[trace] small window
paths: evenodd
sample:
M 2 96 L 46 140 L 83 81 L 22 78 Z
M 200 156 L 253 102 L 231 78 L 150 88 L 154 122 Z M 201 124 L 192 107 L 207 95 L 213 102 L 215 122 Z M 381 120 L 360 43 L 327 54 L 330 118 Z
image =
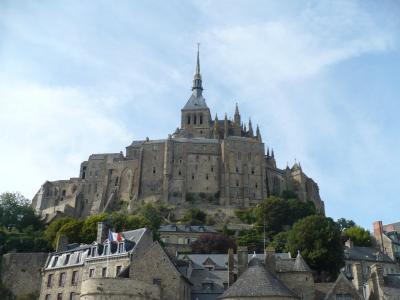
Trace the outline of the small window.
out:
M 181 175 L 181 170 L 179 170 L 178 175 Z
M 48 276 L 47 283 L 47 288 L 51 288 L 52 286 L 53 274 L 49 274 Z
M 45 299 L 46 300 L 50 300 L 51 299 L 51 295 L 50 294 L 46 294 Z
M 70 300 L 78 300 L 78 294 L 77 294 L 73 292 L 71 292 L 70 295 Z
M 109 245 L 105 245 L 104 248 L 103 255 L 108 255 L 109 253 L 108 254 Z
M 92 269 L 89 269 L 89 278 L 93 278 L 94 276 L 95 269 L 94 268 L 90 268 Z
M 239 169 L 240 168 L 236 167 L 236 173 L 239 173 Z
M 76 286 L 78 283 L 78 271 L 73 271 L 71 280 L 71 284 L 72 286 Z
M 197 122 L 197 117 L 195 114 L 193 117 L 194 121 L 193 122 L 195 125 Z
M 214 170 L 213 166 L 211 166 L 211 172 L 215 171 Z
M 120 274 L 122 267 L 123 266 L 117 266 L 116 269 L 116 277 Z
M 152 171 L 154 175 L 155 173 L 156 175 L 156 168 L 154 166 Z
M 187 124 L 190 124 L 191 119 L 189 114 L 187 117 Z
M 59 287 L 64 287 L 65 284 L 66 274 L 65 272 L 61 273 L 60 272 L 59 281 Z
M 58 257 L 55 257 L 53 261 L 52 267 L 55 267 L 58 261 Z
M 118 175 L 115 179 L 115 181 L 114 185 L 117 186 L 118 184 L 119 178 Z
M 203 116 L 201 113 L 199 117 L 200 124 L 203 124 Z
M 251 174 L 254 175 L 255 171 L 253 166 L 251 169 Z
M 240 181 L 236 180 L 236 187 L 239 187 L 239 182 Z
M 258 188 L 258 184 L 256 182 L 255 186 L 256 190 Z
M 66 196 L 66 190 L 64 190 L 66 189 L 62 190 L 62 196 Z
M 104 279 L 107 275 L 107 267 L 103 267 L 102 270 L 102 276 Z
M 161 286 L 161 279 L 159 278 L 153 278 L 153 284 L 156 285 Z
M 194 174 L 192 174 L 192 180 L 194 180 Z
M 57 296 L 57 300 L 62 300 L 62 293 L 58 293 Z
M 67 265 L 69 263 L 70 255 L 71 254 L 67 254 L 66 257 L 65 262 L 64 260 L 64 265 Z
M 119 253 L 123 253 L 124 251 L 124 243 L 122 242 L 118 244 L 118 251 Z
M 182 164 L 182 160 L 180 158 L 179 163 L 180 164 Z
M 209 178 L 209 175 L 207 173 L 206 175 L 206 180 L 210 179 Z

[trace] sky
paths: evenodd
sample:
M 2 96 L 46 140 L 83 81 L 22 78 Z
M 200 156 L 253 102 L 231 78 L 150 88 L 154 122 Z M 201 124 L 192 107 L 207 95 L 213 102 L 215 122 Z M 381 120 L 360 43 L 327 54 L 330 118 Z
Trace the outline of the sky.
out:
M 58 180 L 78 176 L 80 163 L 94 153 L 120 152 L 135 139 L 164 139 L 180 125 L 180 110 L 189 98 L 195 66 L 196 46 L 199 41 L 204 93 L 212 114 L 233 116 L 236 101 L 243 119 L 259 125 L 265 146 L 274 149 L 279 168 L 299 161 L 305 173 L 318 183 L 327 215 L 335 219 L 345 217 L 371 230 L 372 221 L 381 220 L 385 223 L 400 221 L 399 211 L 400 123 L 400 1 L 239 1 L 73 1 L 15 1 L 1 0 L 0 6 L 0 192 L 18 191 L 31 200 L 45 180 Z

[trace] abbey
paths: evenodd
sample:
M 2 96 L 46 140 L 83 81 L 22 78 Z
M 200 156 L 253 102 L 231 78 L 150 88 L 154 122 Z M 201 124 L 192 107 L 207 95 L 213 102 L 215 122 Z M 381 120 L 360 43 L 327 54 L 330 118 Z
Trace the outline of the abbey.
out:
M 233 118 L 224 117 L 221 121 L 216 115 L 212 118 L 210 110 L 203 95 L 203 89 L 199 57 L 197 52 L 197 64 L 193 82 L 192 93 L 181 111 L 180 127 L 165 139 L 133 141 L 126 149 L 126 154 L 121 153 L 92 154 L 87 161 L 81 163 L 79 177 L 44 183 L 33 199 L 33 207 L 44 216 L 50 219 L 59 213 L 76 217 L 84 217 L 89 215 L 118 209 L 122 207 L 132 209 L 139 203 L 146 201 L 161 201 L 181 207 L 187 207 L 195 203 L 201 207 L 202 203 L 222 208 L 238 208 L 255 206 L 263 199 L 271 195 L 279 195 L 286 190 L 295 192 L 301 201 L 313 201 L 319 213 L 324 213 L 324 204 L 320 197 L 318 185 L 304 174 L 299 163 L 295 163 L 291 168 L 279 169 L 276 164 L 274 151 L 265 150 L 259 127 L 254 128 L 250 119 L 247 125 L 242 121 L 238 106 L 236 106 Z

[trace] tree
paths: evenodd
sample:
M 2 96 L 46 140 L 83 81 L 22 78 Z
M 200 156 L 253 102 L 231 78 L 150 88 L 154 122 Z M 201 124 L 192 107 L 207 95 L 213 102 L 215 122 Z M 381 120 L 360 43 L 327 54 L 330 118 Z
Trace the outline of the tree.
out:
M 369 231 L 357 225 L 344 229 L 342 233 L 342 242 L 344 242 L 348 240 L 349 239 L 353 242 L 354 246 L 367 247 L 373 246 L 372 245 L 371 235 Z
M 332 278 L 336 276 L 341 268 L 344 264 L 344 257 L 339 226 L 330 218 L 319 215 L 312 215 L 300 220 L 294 224 L 292 229 L 288 234 L 287 247 L 294 256 L 299 249 L 302 255 L 312 269 L 316 270 L 321 279 L 325 279 L 326 275 L 330 275 Z
M 57 243 L 57 239 L 59 231 L 65 224 L 72 222 L 74 222 L 74 219 L 69 217 L 63 217 L 52 222 L 47 228 L 44 233 L 44 238 L 55 248 Z
M 238 217 L 241 221 L 246 223 L 248 224 L 252 224 L 256 222 L 256 217 L 257 217 L 255 213 L 257 211 L 253 208 L 249 208 L 247 209 L 238 209 L 234 211 L 236 217 Z
M 187 224 L 190 225 L 202 225 L 205 223 L 207 214 L 197 208 L 192 208 L 188 210 L 187 210 L 182 220 Z
M 252 229 L 239 231 L 239 233 L 237 239 L 237 244 L 240 246 L 247 246 L 249 251 L 263 252 L 265 250 L 263 249 L 264 239 L 263 234 L 258 231 L 257 229 L 253 228 Z
M 265 221 L 266 228 L 268 232 L 276 233 L 282 231 L 282 227 L 285 225 L 289 225 L 290 221 L 288 217 L 288 206 L 286 200 L 275 196 L 271 196 L 259 204 L 256 209 L 257 227 L 262 229 Z
M 57 238 L 62 235 L 67 237 L 68 239 L 68 243 L 81 243 L 82 241 L 81 232 L 83 224 L 83 221 L 75 220 L 74 219 L 64 224 L 59 230 L 57 234 Z
M 90 216 L 91 217 L 86 218 L 82 225 L 81 232 L 81 234 L 80 232 L 82 242 L 89 244 L 96 240 L 97 236 L 97 232 L 98 222 L 105 222 L 108 218 L 108 214 L 104 213 L 103 214 Z
M 190 244 L 191 249 L 193 253 L 200 254 L 205 254 L 209 253 L 216 254 L 226 254 L 229 248 L 236 249 L 236 244 L 234 240 L 230 237 L 225 235 L 219 234 L 203 234 L 195 241 Z
M 336 223 L 337 223 L 340 229 L 340 231 L 343 231 L 348 228 L 356 226 L 356 224 L 353 220 L 349 220 L 344 218 L 339 218 L 341 219 L 338 219 Z
M 270 244 L 270 246 L 274 247 L 277 253 L 278 252 L 286 252 L 288 251 L 287 247 L 287 243 L 288 237 L 289 232 L 280 232 L 274 236 L 272 241 Z
M 40 220 L 39 216 L 36 215 L 34 211 L 30 206 L 30 201 L 21 194 L 17 192 L 13 193 L 7 192 L 0 195 L 0 226 L 3 226 L 7 228 L 16 228 L 20 231 L 28 226 L 32 226 L 35 230 L 43 228 L 43 224 Z

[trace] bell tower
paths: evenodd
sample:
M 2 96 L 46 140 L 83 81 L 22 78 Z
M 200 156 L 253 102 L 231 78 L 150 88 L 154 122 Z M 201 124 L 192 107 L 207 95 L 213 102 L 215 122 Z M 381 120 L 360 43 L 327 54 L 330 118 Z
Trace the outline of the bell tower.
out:
M 202 79 L 200 71 L 199 45 L 198 43 L 197 56 L 197 60 L 196 69 L 193 81 L 192 94 L 187 102 L 181 111 L 181 128 L 183 129 L 185 137 L 203 137 L 210 138 L 210 128 L 211 118 L 210 111 L 202 94 L 203 90 L 202 83 Z

